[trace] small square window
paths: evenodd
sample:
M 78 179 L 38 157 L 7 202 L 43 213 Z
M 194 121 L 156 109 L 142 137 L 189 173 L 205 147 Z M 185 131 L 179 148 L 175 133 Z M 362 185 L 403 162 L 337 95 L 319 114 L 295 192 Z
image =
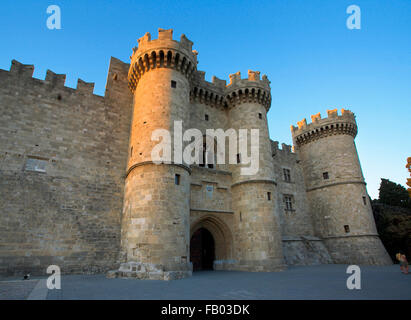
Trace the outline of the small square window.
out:
M 30 157 L 26 160 L 25 169 L 27 171 L 32 171 L 44 173 L 46 172 L 46 166 L 49 160 Z
M 175 174 L 175 185 L 180 185 L 180 175 L 179 174 Z
M 260 113 L 258 113 L 259 119 L 262 119 L 262 114 Z
M 205 114 L 205 121 L 208 121 L 209 119 L 209 118 L 208 114 Z
M 267 192 L 267 198 L 269 202 L 271 199 L 271 192 Z
M 346 233 L 349 233 L 350 231 L 349 225 L 344 225 L 344 229 Z
M 176 88 L 177 85 L 176 81 L 172 80 L 171 81 L 171 88 Z
M 323 172 L 323 178 L 324 180 L 329 179 L 329 175 L 328 172 Z

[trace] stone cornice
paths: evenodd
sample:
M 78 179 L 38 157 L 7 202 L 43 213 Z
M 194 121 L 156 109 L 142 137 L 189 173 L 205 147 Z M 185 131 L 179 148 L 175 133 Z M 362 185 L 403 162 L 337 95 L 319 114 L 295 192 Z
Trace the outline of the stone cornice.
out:
M 354 235 L 350 235 L 332 236 L 328 236 L 322 237 L 320 238 L 324 240 L 331 239 L 337 239 L 335 238 L 341 239 L 345 238 L 362 237 L 379 237 L 379 235 L 377 234 L 352 234 Z
M 328 187 L 345 184 L 362 184 L 366 185 L 366 182 L 362 181 L 354 180 L 352 181 L 347 181 L 331 183 L 306 189 L 306 192 L 310 192 L 311 191 Z
M 239 185 L 250 183 L 265 183 L 277 185 L 277 182 L 273 180 L 265 179 L 254 179 L 252 180 L 246 180 L 235 183 L 231 185 L 231 189 L 232 188 Z
M 170 68 L 179 71 L 189 79 L 190 79 L 193 73 L 196 69 L 196 65 L 187 57 L 183 55 L 183 53 L 175 49 L 158 49 L 145 54 L 142 56 L 137 55 L 132 63 L 131 62 L 128 78 L 129 82 L 128 84 L 131 91 L 134 92 L 141 77 L 146 73 L 152 70 L 160 68 Z
M 190 91 L 190 102 L 196 102 L 211 106 L 217 108 L 226 108 L 227 104 L 226 99 L 224 93 L 219 90 L 211 90 L 205 86 L 202 86 L 198 84 L 197 85 L 193 85 L 193 87 Z
M 230 94 L 227 94 L 226 99 L 228 108 L 234 107 L 244 103 L 251 103 L 260 104 L 264 106 L 267 112 L 270 108 L 271 104 L 271 96 L 270 91 L 267 90 L 255 85 L 249 84 L 249 86 L 247 87 L 238 88 L 234 90 L 230 90 Z
M 157 164 L 152 161 L 143 161 L 145 162 L 140 162 L 133 165 L 129 167 L 125 175 L 125 178 L 129 177 L 128 176 L 135 168 L 146 165 L 168 165 L 180 167 L 186 170 L 191 176 L 191 169 L 187 166 L 182 164 L 172 163 L 165 163 Z
M 190 208 L 190 211 L 200 212 L 217 213 L 221 213 L 234 214 L 234 212 L 232 211 L 220 210 L 206 209 Z

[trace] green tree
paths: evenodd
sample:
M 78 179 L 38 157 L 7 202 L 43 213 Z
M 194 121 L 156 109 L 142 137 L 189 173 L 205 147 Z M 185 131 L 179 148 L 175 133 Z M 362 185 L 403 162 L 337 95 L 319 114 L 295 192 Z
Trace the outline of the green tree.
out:
M 411 175 L 411 157 L 409 157 L 408 156 L 407 161 L 406 167 L 410 173 L 410 177 Z M 411 187 L 411 178 L 407 178 L 407 180 L 406 184 L 410 187 Z M 407 190 L 409 194 L 409 195 L 411 199 L 411 188 L 408 188 Z
M 376 225 L 380 238 L 391 257 L 394 262 L 398 263 L 395 256 L 398 252 L 404 253 L 409 260 L 411 257 L 411 209 L 395 206 L 391 206 L 373 201 L 372 206 Z
M 407 189 L 402 186 L 391 181 L 387 179 L 382 178 L 379 190 L 379 202 L 383 204 L 394 206 L 398 206 L 411 208 L 411 203 L 409 195 Z

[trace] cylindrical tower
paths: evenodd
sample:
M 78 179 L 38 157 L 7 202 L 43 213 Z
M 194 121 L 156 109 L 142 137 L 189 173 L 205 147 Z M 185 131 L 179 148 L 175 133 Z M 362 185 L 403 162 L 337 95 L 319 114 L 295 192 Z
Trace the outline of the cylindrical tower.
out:
M 165 140 L 152 141 L 152 135 L 155 130 L 164 129 L 169 132 L 172 144 L 170 150 L 173 155 L 175 121 L 182 121 L 181 131 L 188 125 L 189 109 L 189 79 L 196 68 L 197 60 L 196 55 L 192 50 L 192 42 L 182 35 L 180 42 L 172 40 L 172 30 L 164 30 L 160 29 L 158 39 L 151 40 L 149 32 L 138 40 L 139 44 L 133 51 L 128 78 L 130 88 L 134 95 L 133 106 L 133 115 L 129 146 L 129 157 L 126 177 L 122 224 L 122 258 L 124 262 L 120 268 L 120 276 L 157 279 L 175 279 L 191 275 L 191 265 L 189 259 L 189 210 L 190 188 L 190 169 L 178 159 L 173 158 L 161 164 L 154 164 L 151 154 L 154 147 Z
M 265 75 L 261 81 L 259 72 L 248 71 L 248 79 L 241 79 L 240 72 L 230 75 L 230 83 L 227 87 L 227 101 L 229 109 L 230 128 L 235 129 L 239 138 L 239 148 L 236 157 L 238 163 L 230 165 L 232 174 L 232 184 L 231 188 L 233 208 L 235 215 L 235 254 L 237 261 L 236 269 L 250 271 L 279 271 L 285 268 L 283 256 L 278 211 L 276 207 L 276 184 L 273 170 L 271 146 L 269 137 L 266 113 L 270 109 L 271 99 L 269 81 Z M 253 129 L 257 129 L 258 141 L 253 139 Z M 241 130 L 246 130 L 247 135 L 241 136 Z M 242 146 L 247 146 L 247 150 L 241 150 Z M 251 155 L 251 162 L 246 163 Z M 253 169 L 248 172 L 243 169 Z
M 391 264 L 391 260 L 378 236 L 366 188 L 354 140 L 357 133 L 357 126 L 354 114 L 348 110 L 342 109 L 342 115 L 338 115 L 337 109 L 327 111 L 329 118 L 321 119 L 320 113 L 311 116 L 312 123 L 307 125 L 306 118 L 298 123 L 298 127 L 291 126 L 294 146 L 300 157 L 305 179 L 307 194 L 316 234 L 323 239 L 335 263 L 362 264 L 374 264 L 378 265 Z

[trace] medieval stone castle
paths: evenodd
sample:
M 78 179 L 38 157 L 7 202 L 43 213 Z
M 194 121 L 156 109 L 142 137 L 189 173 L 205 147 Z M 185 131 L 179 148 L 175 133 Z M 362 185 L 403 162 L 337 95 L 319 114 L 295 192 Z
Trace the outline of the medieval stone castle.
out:
M 107 272 L 110 277 L 133 277 L 141 279 L 176 279 L 192 275 L 193 270 L 207 269 L 257 271 L 281 271 L 288 265 L 332 263 L 355 264 L 392 264 L 378 236 L 354 140 L 358 130 L 354 114 L 347 110 L 328 110 L 326 119 L 319 114 L 311 116 L 312 122 L 308 124 L 305 119 L 291 128 L 294 150 L 284 143 L 281 148 L 269 138 L 267 116 L 271 103 L 270 82 L 258 72 L 250 71 L 244 80 L 239 72 L 231 75 L 229 84 L 213 76 L 212 82 L 205 81 L 205 73 L 197 70 L 197 52 L 191 48 L 193 43 L 182 34 L 180 41 L 172 40 L 172 30 L 159 29 L 158 39 L 151 39 L 149 32 L 138 40 L 138 48 L 134 48 L 130 64 L 111 57 L 105 95 L 93 95 L 94 84 L 78 80 L 77 90 L 65 86 L 65 76 L 48 71 L 45 80 L 32 78 L 34 67 L 13 60 L 10 71 L 0 70 L 0 274 L 44 273 L 48 265 L 58 265 L 63 273 L 86 273 Z M 242 155 L 237 153 L 238 163 L 219 164 L 212 161 L 191 165 L 174 162 L 154 164 L 150 152 L 158 142 L 151 139 L 153 130 L 161 128 L 173 132 L 173 125 L 176 120 L 182 121 L 183 130 L 197 127 L 204 135 L 203 151 L 209 160 L 208 141 L 215 139 L 206 135 L 206 128 L 259 130 L 259 170 L 254 175 L 241 175 Z

